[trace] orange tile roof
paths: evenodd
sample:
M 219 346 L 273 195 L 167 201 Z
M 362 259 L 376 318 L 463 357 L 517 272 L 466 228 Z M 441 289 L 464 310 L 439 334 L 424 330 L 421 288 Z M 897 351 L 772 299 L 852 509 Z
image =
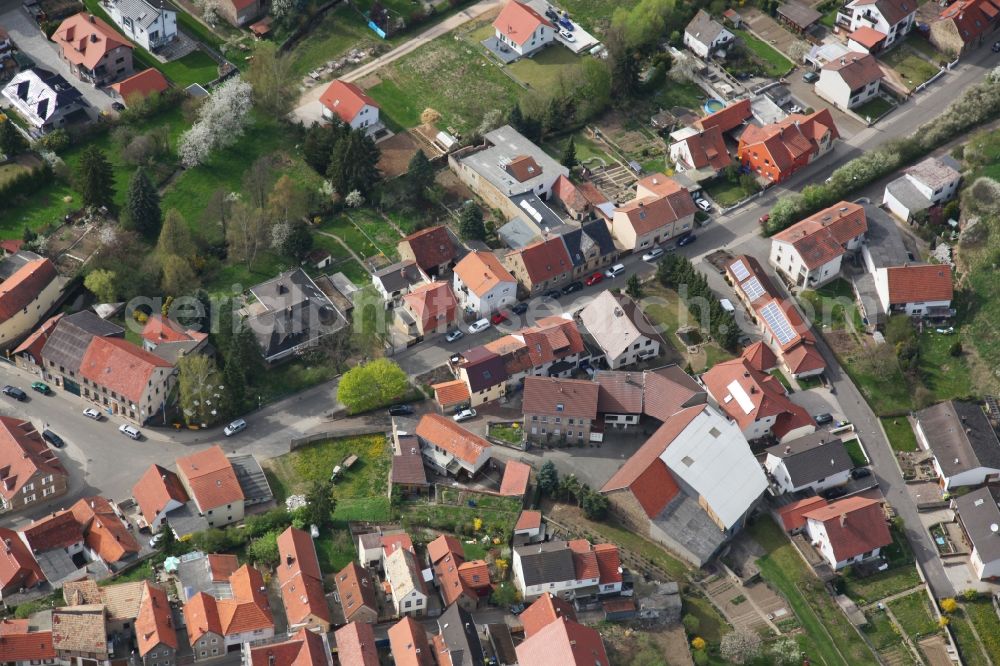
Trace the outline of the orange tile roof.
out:
M 822 523 L 836 560 L 840 562 L 892 543 L 892 537 L 887 526 L 887 522 L 879 501 L 862 497 L 850 497 L 829 503 L 825 506 L 815 508 L 803 513 L 804 518 Z
M 64 58 L 74 65 L 82 65 L 89 70 L 94 70 L 102 59 L 111 51 L 119 47 L 133 48 L 130 42 L 102 19 L 87 13 L 82 12 L 64 20 L 53 34 L 51 40 L 59 44 Z
M 967 44 L 973 43 L 988 31 L 995 28 L 997 18 L 1000 13 L 1000 0 L 959 0 L 941 11 L 938 21 L 949 21 L 953 23 L 961 39 Z
M 530 465 L 516 461 L 507 461 L 501 483 L 500 492 L 500 496 L 523 496 L 527 490 L 531 469 Z
M 599 385 L 591 381 L 551 377 L 529 376 L 524 379 L 523 390 L 523 414 L 533 414 L 571 418 L 583 418 L 591 420 L 596 419 Z
M 453 291 L 449 283 L 441 281 L 437 281 L 421 285 L 413 289 L 403 297 L 403 301 L 421 323 L 421 330 L 426 331 L 442 325 L 449 325 L 455 321 L 458 305 Z
M 532 156 L 528 155 L 516 155 L 510 159 L 505 166 L 505 170 L 509 173 L 519 182 L 524 182 L 542 173 L 542 168 Z
M 50 475 L 66 477 L 67 473 L 56 455 L 47 445 L 31 422 L 8 416 L 0 416 L 0 496 L 9 501 L 17 494 L 21 493 L 26 483 L 38 476 L 46 476 Z
M 450 554 L 459 556 L 464 562 L 464 549 L 460 541 L 454 536 L 442 534 L 427 544 L 427 552 L 431 563 L 435 564 Z
M 885 34 L 869 26 L 862 26 L 849 35 L 849 39 L 854 41 L 870 50 L 874 48 L 888 37 Z
M 773 240 L 789 243 L 793 246 L 808 269 L 815 269 L 842 255 L 845 251 L 844 244 L 854 238 L 867 232 L 868 227 L 864 208 L 859 204 L 841 201 L 806 218 L 773 236 Z
M 553 24 L 540 14 L 530 7 L 515 0 L 511 0 L 504 7 L 493 24 L 494 28 L 499 31 L 508 39 L 521 47 L 532 38 L 538 28 L 544 26 L 554 30 Z
M 46 580 L 42 571 L 31 552 L 21 540 L 15 531 L 5 528 L 0 528 L 0 595 L 4 592 L 17 591 L 21 588 L 30 588 Z
M 739 151 L 741 160 L 758 148 L 770 156 L 775 166 L 783 177 L 808 162 L 808 156 L 817 152 L 819 141 L 829 132 L 831 141 L 840 137 L 839 133 L 828 109 L 821 109 L 808 116 L 800 114 L 791 114 L 781 121 L 760 127 L 753 125 L 748 126 L 740 138 Z
M 783 386 L 777 378 L 754 368 L 742 357 L 718 363 L 702 375 L 702 381 L 719 404 L 721 409 L 744 430 L 756 422 L 789 414 L 796 417 L 792 423 L 810 423 L 811 419 L 807 411 L 790 400 Z M 744 409 L 743 400 L 749 401 L 750 409 Z M 787 433 L 774 433 L 780 437 Z
M 121 98 L 129 101 L 139 98 L 143 98 L 153 93 L 162 93 L 170 87 L 164 75 L 154 68 L 149 68 L 111 85 L 112 89 L 116 91 Z
M 425 272 L 452 261 L 456 254 L 456 249 L 445 226 L 439 225 L 418 231 L 402 239 L 399 244 L 404 244 L 408 246 L 417 265 Z
M 595 629 L 581 625 L 565 618 L 560 618 L 542 629 L 533 636 L 517 646 L 516 652 L 520 666 L 551 666 L 555 664 L 562 666 L 611 666 L 600 634 Z
M 99 495 L 80 499 L 69 510 L 77 521 L 83 527 L 86 546 L 98 554 L 101 559 L 108 563 L 115 563 L 129 556 L 138 554 L 140 547 L 129 528 L 123 523 L 109 500 Z
M 352 622 L 335 631 L 335 639 L 340 666 L 379 666 L 378 650 L 375 645 L 374 633 L 371 624 Z
M 170 319 L 154 313 L 149 317 L 140 334 L 142 338 L 156 345 L 163 343 L 176 342 L 201 341 L 207 337 L 206 333 L 186 329 L 176 322 Z
M 289 526 L 277 539 L 280 560 L 276 570 L 287 618 L 292 625 L 304 624 L 315 617 L 329 624 L 331 620 L 329 608 L 325 597 L 321 572 L 314 544 L 309 533 Z
M 483 251 L 472 251 L 456 264 L 454 271 L 469 290 L 479 296 L 483 296 L 498 285 L 505 282 L 515 284 L 516 280 L 502 264 L 493 252 Z
M 618 547 L 613 544 L 607 543 L 595 544 L 593 548 L 596 555 L 600 574 L 600 583 L 604 585 L 618 583 L 622 582 L 623 578 L 621 567 L 620 553 Z
M 780 522 L 785 531 L 792 531 L 800 528 L 804 526 L 806 522 L 803 514 L 815 508 L 826 505 L 826 500 L 818 496 L 815 496 L 796 501 L 779 508 L 777 512 Z
M 773 351 L 762 341 L 758 341 L 745 348 L 741 356 L 745 359 L 749 366 L 754 369 L 763 372 L 767 372 L 773 369 L 777 364 L 777 358 Z
M 953 286 L 951 268 L 945 264 L 921 264 L 891 267 L 887 268 L 888 294 L 890 305 L 897 305 L 920 302 L 951 301 L 953 297 Z
M 207 633 L 214 633 L 222 636 L 226 636 L 254 630 L 273 629 L 274 625 L 264 587 L 263 577 L 258 570 L 245 564 L 229 577 L 233 598 L 219 600 L 200 591 L 185 604 L 183 611 L 191 644 L 195 643 Z
M 506 257 L 519 256 L 532 283 L 541 283 L 568 272 L 572 269 L 572 263 L 561 235 L 551 238 L 538 241 L 519 249 L 512 250 Z
M 292 638 L 282 642 L 258 646 L 250 650 L 250 666 L 328 666 L 331 662 L 330 654 L 320 635 L 305 628 L 301 628 Z M 347 662 L 342 658 L 340 662 L 341 666 L 347 666 L 352 662 Z M 365 662 L 356 662 L 358 666 L 371 666 Z M 375 646 L 373 637 L 371 645 Z
M 63 318 L 64 313 L 58 313 L 47 320 L 37 329 L 28 336 L 12 353 L 16 354 L 29 353 L 37 364 L 41 362 L 41 352 L 50 335 L 59 321 Z
M 616 212 L 624 213 L 637 235 L 644 235 L 654 230 L 673 223 L 689 215 L 693 216 L 697 210 L 692 198 L 684 189 L 674 193 L 652 197 L 648 196 L 638 197 L 617 208 Z
M 590 550 L 590 543 L 583 540 L 586 545 L 587 551 L 578 551 L 574 549 L 572 556 L 574 564 L 576 580 L 598 579 L 600 574 L 596 554 Z
M 207 449 L 176 460 L 179 473 L 186 481 L 195 501 L 202 512 L 227 504 L 243 501 L 244 495 L 232 466 L 220 446 L 215 445 Z
M 562 617 L 575 621 L 577 617 L 572 605 L 546 591 L 519 616 L 519 620 L 523 627 L 525 638 L 530 638 L 547 626 Z
M 361 110 L 367 105 L 379 109 L 377 102 L 355 84 L 337 79 L 333 81 L 321 95 L 320 102 L 331 111 L 335 113 L 344 122 L 350 124 Z
M 143 593 L 138 616 L 135 621 L 135 630 L 140 656 L 144 656 L 151 650 L 161 644 L 166 645 L 176 650 L 178 646 L 176 629 L 173 625 L 172 612 L 167 596 L 163 589 L 144 580 Z
M 336 574 L 335 583 L 345 618 L 350 622 L 356 613 L 363 608 L 369 608 L 377 613 L 378 608 L 375 584 L 369 572 L 353 561 Z
M 53 263 L 44 257 L 26 263 L 7 279 L 0 282 L 0 321 L 12 318 L 35 300 L 38 295 L 58 276 Z
M 432 385 L 438 404 L 442 407 L 447 407 L 460 404 L 469 401 L 470 397 L 469 389 L 465 382 L 461 380 L 454 380 Z
M 718 111 L 697 120 L 693 125 L 700 130 L 705 130 L 717 126 L 723 133 L 728 132 L 738 127 L 751 117 L 751 102 L 748 98 L 734 103 Z
M 401 533 L 381 535 L 381 543 L 384 556 L 387 556 L 393 552 L 401 549 L 414 553 L 415 551 L 411 537 L 405 532 Z
M 489 568 L 485 560 L 471 560 L 460 564 L 458 568 L 458 574 L 463 584 L 472 589 L 477 590 L 481 590 L 491 588 Z
M 237 556 L 230 554 L 208 554 L 206 558 L 207 565 L 213 582 L 217 582 L 228 581 L 229 578 L 240 566 Z
M 541 525 L 542 515 L 540 511 L 530 510 L 523 510 L 520 514 L 514 528 L 515 531 L 539 529 Z
M 132 495 L 138 505 L 143 517 L 151 526 L 159 513 L 163 511 L 171 500 L 184 504 L 189 498 L 181 483 L 179 478 L 175 473 L 153 463 L 132 489 Z
M 723 169 L 732 163 L 732 159 L 726 147 L 722 132 L 718 126 L 712 126 L 707 129 L 681 140 L 686 144 L 692 160 L 691 166 L 697 169 L 709 167 L 716 171 Z
M 29 619 L 9 619 L 5 618 L 0 621 L 0 651 L 5 661 L 10 661 L 14 663 L 53 660 L 57 657 L 53 642 L 53 635 L 51 631 L 29 631 Z
M 65 548 L 84 541 L 84 536 L 82 527 L 77 521 L 72 512 L 64 510 L 37 520 L 20 530 L 21 534 L 33 551 L 41 553 L 58 548 Z
M 426 632 L 422 625 L 408 615 L 388 629 L 388 635 L 392 657 L 396 666 L 433 666 L 434 664 Z
M 187 601 L 183 608 L 183 612 L 190 642 L 195 643 L 207 634 L 212 633 L 220 636 L 224 636 L 218 610 L 217 599 L 203 592 L 198 592 Z
M 93 336 L 82 358 L 80 370 L 82 376 L 97 385 L 118 393 L 133 403 L 140 403 L 144 393 L 157 369 L 168 369 L 173 367 L 171 363 L 123 339 L 98 336 Z
M 416 429 L 416 434 L 422 439 L 432 445 L 440 448 L 463 461 L 471 464 L 476 462 L 484 453 L 489 454 L 491 447 L 488 441 L 476 435 L 457 424 L 452 419 L 436 414 L 425 414 L 420 420 Z
M 473 600 L 477 599 L 475 592 L 463 581 L 458 569 L 463 562 L 462 556 L 455 553 L 448 553 L 433 566 L 434 571 L 442 597 L 446 606 L 449 606 L 464 595 Z

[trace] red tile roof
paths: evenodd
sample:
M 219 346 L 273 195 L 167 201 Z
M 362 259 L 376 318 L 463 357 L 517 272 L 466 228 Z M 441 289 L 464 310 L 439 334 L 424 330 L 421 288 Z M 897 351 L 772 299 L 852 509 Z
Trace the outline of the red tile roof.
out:
M 536 242 L 522 248 L 511 251 L 507 256 L 512 257 L 519 256 L 532 283 L 542 283 L 572 270 L 572 263 L 561 235 Z
M 81 12 L 63 21 L 50 38 L 60 46 L 64 59 L 75 65 L 83 65 L 86 69 L 94 70 L 107 53 L 119 47 L 133 48 L 130 42 L 102 19 L 87 13 Z
M 816 508 L 826 505 L 826 500 L 818 496 L 815 496 L 796 501 L 781 507 L 777 512 L 780 523 L 785 531 L 791 531 L 799 529 L 805 525 L 806 521 L 803 514 Z
M 844 254 L 846 243 L 852 239 L 867 232 L 868 227 L 864 208 L 859 204 L 841 201 L 806 218 L 788 228 L 777 233 L 772 238 L 792 245 L 808 269 L 815 269 Z
M 17 662 L 32 662 L 48 660 L 55 660 L 56 654 L 51 631 L 29 631 L 29 619 L 5 619 L 0 620 L 0 651 L 5 661 Z
M 51 333 L 62 318 L 64 313 L 58 313 L 47 320 L 33 332 L 14 350 L 13 354 L 19 354 L 26 353 L 30 354 L 36 363 L 41 363 L 41 352 Z
M 157 369 L 169 369 L 173 367 L 171 363 L 123 339 L 98 336 L 93 336 L 82 359 L 80 370 L 82 376 L 97 385 L 119 394 L 133 403 L 140 403 L 144 393 Z
M 14 254 L 21 250 L 24 244 L 24 241 L 20 239 L 7 239 L 3 240 L 0 240 L 0 250 L 1 250 L 9 254 Z M 0 28 L 0 34 L 4 34 L 2 32 L 3 28 Z
M 530 638 L 546 627 L 560 618 L 565 617 L 576 622 L 577 616 L 572 605 L 558 597 L 546 592 L 524 610 L 518 619 L 524 628 L 525 638 Z
M 156 345 L 163 343 L 176 342 L 201 341 L 207 337 L 206 333 L 185 329 L 178 323 L 170 319 L 154 313 L 148 319 L 140 335 L 144 339 Z
M 555 416 L 570 418 L 582 418 L 592 420 L 596 418 L 599 386 L 592 381 L 549 377 L 529 376 L 524 379 L 523 408 L 524 414 Z
M 212 581 L 217 582 L 228 581 L 229 578 L 240 566 L 238 559 L 235 555 L 229 554 L 208 554 L 206 560 Z
M 435 564 L 450 554 L 459 556 L 460 559 L 464 561 L 464 549 L 460 541 L 454 536 L 441 534 L 427 545 L 427 552 L 431 563 Z
M 465 583 L 459 572 L 459 567 L 464 564 L 464 551 L 459 543 L 446 544 L 440 541 L 435 547 L 435 554 L 440 555 L 434 561 L 433 568 L 445 605 L 450 605 L 464 595 L 473 600 L 478 599 L 475 591 Z M 449 547 L 448 551 L 443 553 L 440 551 L 445 547 Z M 457 550 L 451 550 L 455 545 L 459 546 Z M 489 582 L 487 569 L 486 583 Z
M 887 522 L 879 501 L 861 497 L 848 497 L 808 511 L 802 515 L 807 519 L 822 523 L 836 560 L 840 562 L 892 543 L 892 537 L 887 526 Z M 810 532 L 811 537 L 817 537 Z
M 954 24 L 960 38 L 967 44 L 973 43 L 987 32 L 995 28 L 997 18 L 1000 13 L 1000 0 L 960 0 L 942 10 L 938 21 L 948 21 Z
M 581 212 L 588 208 L 590 202 L 584 194 L 569 178 L 564 175 L 560 175 L 552 185 L 552 195 L 564 205 L 568 210 Z
M 528 155 L 518 155 L 513 157 L 505 166 L 505 170 L 513 176 L 517 181 L 522 183 L 531 179 L 542 173 L 542 168 L 532 156 Z
M 541 525 L 542 515 L 540 511 L 530 510 L 523 510 L 520 514 L 514 528 L 515 531 L 530 530 L 539 529 Z
M 761 372 L 768 372 L 777 366 L 777 358 L 773 351 L 765 344 L 761 341 L 758 341 L 745 348 L 741 356 L 751 368 Z
M 208 632 L 224 636 L 250 631 L 274 628 L 274 623 L 271 614 L 262 576 L 258 570 L 245 564 L 232 574 L 229 580 L 234 598 L 219 600 L 200 591 L 185 604 L 183 611 L 190 642 L 195 643 Z
M 434 662 L 425 630 L 422 625 L 409 616 L 407 616 L 388 629 L 388 634 L 392 656 L 396 666 L 433 666 Z
M 358 611 L 363 608 L 369 608 L 377 614 L 378 608 L 375 585 L 369 572 L 353 561 L 336 574 L 335 583 L 345 618 L 350 622 Z
M 47 258 L 40 258 L 26 263 L 5 280 L 0 283 L 0 321 L 4 321 L 13 317 L 25 308 L 58 276 L 53 264 Z
M 102 496 L 93 496 L 80 499 L 69 509 L 79 524 L 83 526 L 86 546 L 97 554 L 105 563 L 115 563 L 131 555 L 138 555 L 140 548 L 139 543 L 117 514 L 111 502 Z
M 31 422 L 8 416 L 0 416 L 0 496 L 9 501 L 18 493 L 22 492 L 25 484 L 40 476 L 52 475 L 66 477 L 67 473 L 56 455 L 47 445 Z
M 474 590 L 487 590 L 491 589 L 489 567 L 485 560 L 472 560 L 460 564 L 458 568 L 458 574 L 463 584 Z
M 738 127 L 751 117 L 751 102 L 748 98 L 734 103 L 716 112 L 695 121 L 694 126 L 700 130 L 716 127 L 723 133 L 728 132 Z
M 530 465 L 516 461 L 507 461 L 501 483 L 500 492 L 500 496 L 523 496 L 527 490 L 531 469 Z
M 310 622 L 314 617 L 328 624 L 332 621 L 329 608 L 325 598 L 322 576 L 314 544 L 309 533 L 289 526 L 277 539 L 280 560 L 276 570 L 287 618 L 292 626 Z
M 691 166 L 697 169 L 709 167 L 716 171 L 723 169 L 732 163 L 732 159 L 726 147 L 722 132 L 719 127 L 714 126 L 680 141 L 686 144 L 692 160 Z
M 672 179 L 660 174 L 655 174 L 638 182 L 637 197 L 617 208 L 615 213 L 620 212 L 625 214 L 637 235 L 642 235 L 686 217 L 694 215 L 697 209 L 689 192 Z M 655 194 L 651 196 L 643 192 L 647 190 Z
M 449 325 L 455 321 L 458 305 L 450 284 L 442 281 L 427 283 L 413 289 L 403 297 L 403 301 L 420 323 L 420 331 L 426 331 L 432 330 L 442 325 Z
M 436 446 L 465 462 L 474 464 L 485 452 L 488 456 L 491 446 L 488 441 L 476 435 L 457 424 L 452 419 L 436 414 L 425 414 L 421 419 L 416 429 L 416 434 L 431 445 Z
M 596 555 L 600 574 L 600 584 L 605 585 L 623 582 L 620 553 L 618 547 L 613 544 L 604 543 L 594 545 L 593 549 Z
M 177 466 L 181 477 L 185 479 L 193 497 L 202 512 L 227 504 L 243 501 L 244 495 L 232 466 L 220 446 L 215 445 L 207 449 L 177 459 Z
M 481 251 L 473 251 L 468 254 L 457 263 L 454 270 L 455 273 L 469 290 L 479 296 L 484 296 L 492 289 L 502 283 L 516 284 L 516 280 L 502 264 L 493 252 Z
M 30 588 L 46 580 L 42 571 L 31 552 L 21 540 L 15 531 L 5 528 L 0 528 L 0 595 L 4 592 L 18 591 L 22 588 Z
M 218 603 L 216 599 L 203 592 L 198 592 L 187 601 L 182 609 L 190 642 L 194 643 L 201 639 L 205 634 L 212 633 L 220 636 L 224 635 L 218 611 Z
M 383 551 L 383 556 L 387 556 L 399 549 L 410 551 L 410 553 L 416 553 L 410 536 L 404 532 L 401 533 L 382 535 L 381 539 L 381 543 Z
M 470 398 L 470 393 L 467 384 L 462 380 L 454 380 L 431 385 L 435 392 L 435 397 L 439 405 L 443 408 L 468 402 Z
M 121 98 L 130 101 L 139 98 L 143 98 L 153 93 L 161 93 L 168 89 L 169 85 L 163 74 L 154 68 L 149 68 L 111 85 Z
M 543 628 L 516 648 L 519 666 L 551 666 L 555 664 L 562 666 L 611 666 L 600 634 L 596 630 L 579 624 L 565 618 L 560 618 Z
M 848 87 L 852 90 L 858 89 L 871 83 L 882 79 L 884 75 L 876 59 L 872 55 L 854 52 L 850 52 L 841 57 L 830 61 L 823 66 L 824 70 L 838 72 L 840 76 Z
M 159 513 L 163 511 L 171 500 L 183 504 L 189 500 L 188 496 L 178 476 L 172 472 L 154 463 L 141 477 L 132 490 L 132 495 L 138 505 L 143 518 L 151 525 Z
M 379 666 L 378 650 L 375 645 L 374 633 L 371 624 L 352 622 L 337 630 L 334 634 L 340 666 Z
M 760 127 L 750 124 L 740 138 L 739 154 L 743 160 L 758 150 L 770 156 L 781 177 L 785 177 L 808 162 L 819 149 L 819 141 L 829 132 L 831 141 L 840 137 L 839 133 L 827 108 L 807 116 L 800 114 L 791 114 L 781 121 Z
M 874 49 L 880 43 L 888 37 L 885 34 L 869 26 L 862 26 L 849 35 L 850 39 L 870 50 Z
M 67 548 L 75 544 L 84 542 L 83 528 L 77 521 L 71 511 L 64 510 L 43 518 L 36 520 L 21 530 L 21 534 L 34 552 L 41 553 L 59 548 Z
M 135 621 L 135 630 L 140 656 L 144 656 L 151 650 L 161 644 L 169 646 L 176 650 L 178 646 L 176 629 L 173 625 L 172 612 L 166 593 L 163 589 L 144 580 L 142 599 L 140 603 L 139 614 Z
M 540 14 L 530 7 L 515 0 L 511 0 L 502 10 L 493 24 L 494 28 L 502 33 L 507 39 L 516 44 L 522 46 L 532 38 L 538 28 L 544 26 L 555 31 L 553 24 Z
M 320 102 L 339 117 L 344 122 L 350 124 L 361 110 L 367 105 L 376 108 L 380 108 L 376 101 L 355 84 L 337 79 L 333 81 L 320 96 Z
M 573 551 L 572 558 L 574 563 L 575 575 L 576 580 L 581 580 L 598 579 L 600 575 L 596 554 L 590 550 L 590 544 L 585 540 L 581 540 L 587 549 L 573 549 L 573 542 L 570 542 L 570 546 Z
M 322 637 L 316 633 L 302 627 L 292 638 L 280 643 L 273 643 L 256 647 L 250 650 L 250 666 L 328 666 L 331 662 L 331 657 Z M 362 661 L 349 662 L 341 658 L 341 666 L 352 664 L 359 666 L 370 666 L 370 663 Z M 375 645 L 373 636 L 370 644 Z
M 943 264 L 922 264 L 891 267 L 887 268 L 888 294 L 890 305 L 897 305 L 920 302 L 949 301 L 953 298 L 953 284 L 950 266 Z
M 406 237 L 399 242 L 400 245 L 406 244 L 412 253 L 415 263 L 425 272 L 452 261 L 456 255 L 456 249 L 445 226 L 434 226 L 416 232 Z

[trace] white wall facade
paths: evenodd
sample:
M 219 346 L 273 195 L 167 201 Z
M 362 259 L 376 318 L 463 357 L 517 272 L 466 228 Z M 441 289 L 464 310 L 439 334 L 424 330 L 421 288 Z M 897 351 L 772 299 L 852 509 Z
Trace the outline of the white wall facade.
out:
M 504 35 L 500 29 L 496 29 L 495 33 L 497 40 L 506 45 L 519 55 L 524 56 L 531 54 L 553 41 L 555 37 L 555 30 L 544 25 L 538 25 L 531 37 L 522 44 L 518 44 Z
M 915 21 L 916 3 L 913 7 L 914 11 L 895 24 L 890 25 L 874 3 L 859 6 L 846 8 L 844 12 L 849 12 L 850 20 L 850 31 L 853 32 L 861 27 L 871 27 L 887 36 L 883 48 L 887 47 L 903 37 L 911 30 Z
M 734 34 L 724 29 L 710 42 L 706 44 L 690 33 L 685 30 L 683 42 L 686 47 L 701 58 L 707 59 L 712 52 L 733 41 L 735 39 Z
M 858 554 L 850 558 L 838 561 L 835 556 L 826 531 L 825 526 L 822 522 L 807 518 L 806 532 L 813 544 L 834 570 L 839 570 L 850 565 L 873 557 L 877 557 L 881 549 L 877 548 L 868 552 Z
M 799 486 L 794 485 L 782 458 L 768 453 L 764 466 L 784 493 L 798 492 L 807 489 L 811 489 L 818 493 L 826 489 L 847 483 L 850 479 L 850 470 L 846 470 L 817 481 Z
M 849 109 L 861 105 L 878 94 L 880 87 L 880 81 L 871 82 L 856 90 L 852 90 L 837 71 L 824 69 L 820 71 L 820 77 L 815 86 L 815 90 L 818 95 L 841 109 Z
M 463 282 L 456 272 L 453 277 L 453 289 L 461 306 L 477 314 L 484 315 L 490 314 L 510 305 L 516 301 L 517 285 L 516 281 L 502 281 L 481 295 L 476 293 Z
M 148 5 L 140 16 L 129 16 L 123 14 L 118 2 L 112 2 L 105 5 L 112 19 L 127 37 L 147 50 L 151 51 L 158 48 L 174 39 L 177 33 L 176 12 L 165 8 Z M 147 26 L 142 25 L 147 12 L 157 14 L 156 18 Z
M 807 268 L 802 258 L 792 244 L 778 240 L 772 240 L 769 262 L 790 277 L 798 284 L 812 288 L 818 287 L 838 277 L 840 273 L 842 254 L 826 263 L 811 270 Z

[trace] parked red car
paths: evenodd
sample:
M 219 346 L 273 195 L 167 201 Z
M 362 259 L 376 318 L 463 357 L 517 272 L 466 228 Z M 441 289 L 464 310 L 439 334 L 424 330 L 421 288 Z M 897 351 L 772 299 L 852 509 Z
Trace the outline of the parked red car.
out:
M 602 282 L 605 276 L 602 272 L 598 271 L 593 274 L 586 279 L 585 282 L 587 286 L 592 286 L 601 282 Z
M 491 318 L 491 323 L 494 325 L 498 325 L 507 321 L 508 321 L 508 317 L 502 312 L 496 312 Z

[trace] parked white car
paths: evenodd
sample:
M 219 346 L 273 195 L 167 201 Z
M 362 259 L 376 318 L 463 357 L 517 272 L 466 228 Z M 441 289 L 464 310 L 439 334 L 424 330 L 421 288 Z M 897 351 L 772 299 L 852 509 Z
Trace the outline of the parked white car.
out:
M 224 433 L 227 438 L 238 433 L 246 429 L 248 425 L 244 419 L 238 419 L 228 424 L 224 429 Z
M 454 422 L 461 422 L 475 418 L 477 414 L 476 410 L 472 409 L 466 409 L 456 413 L 453 417 Z
M 705 199 L 700 198 L 695 200 L 696 205 L 704 212 L 711 212 L 712 208 L 711 204 Z
M 490 328 L 491 324 L 489 320 L 485 318 L 478 320 L 471 325 L 470 325 L 468 330 L 469 334 L 476 334 L 486 330 L 486 329 Z
M 127 424 L 123 424 L 119 427 L 119 431 L 130 438 L 137 441 L 141 439 L 142 435 L 139 429 L 131 425 Z
M 657 260 L 665 254 L 665 252 L 662 248 L 656 247 L 642 255 L 642 260 L 648 262 Z
M 625 272 L 626 268 L 623 264 L 616 264 L 611 267 L 605 271 L 606 278 L 614 278 L 621 274 Z
M 575 37 L 571 31 L 564 29 L 560 29 L 559 34 L 564 40 L 571 43 L 575 42 Z
M 100 421 L 103 417 L 100 411 L 93 407 L 89 407 L 83 410 L 83 415 L 96 421 Z

